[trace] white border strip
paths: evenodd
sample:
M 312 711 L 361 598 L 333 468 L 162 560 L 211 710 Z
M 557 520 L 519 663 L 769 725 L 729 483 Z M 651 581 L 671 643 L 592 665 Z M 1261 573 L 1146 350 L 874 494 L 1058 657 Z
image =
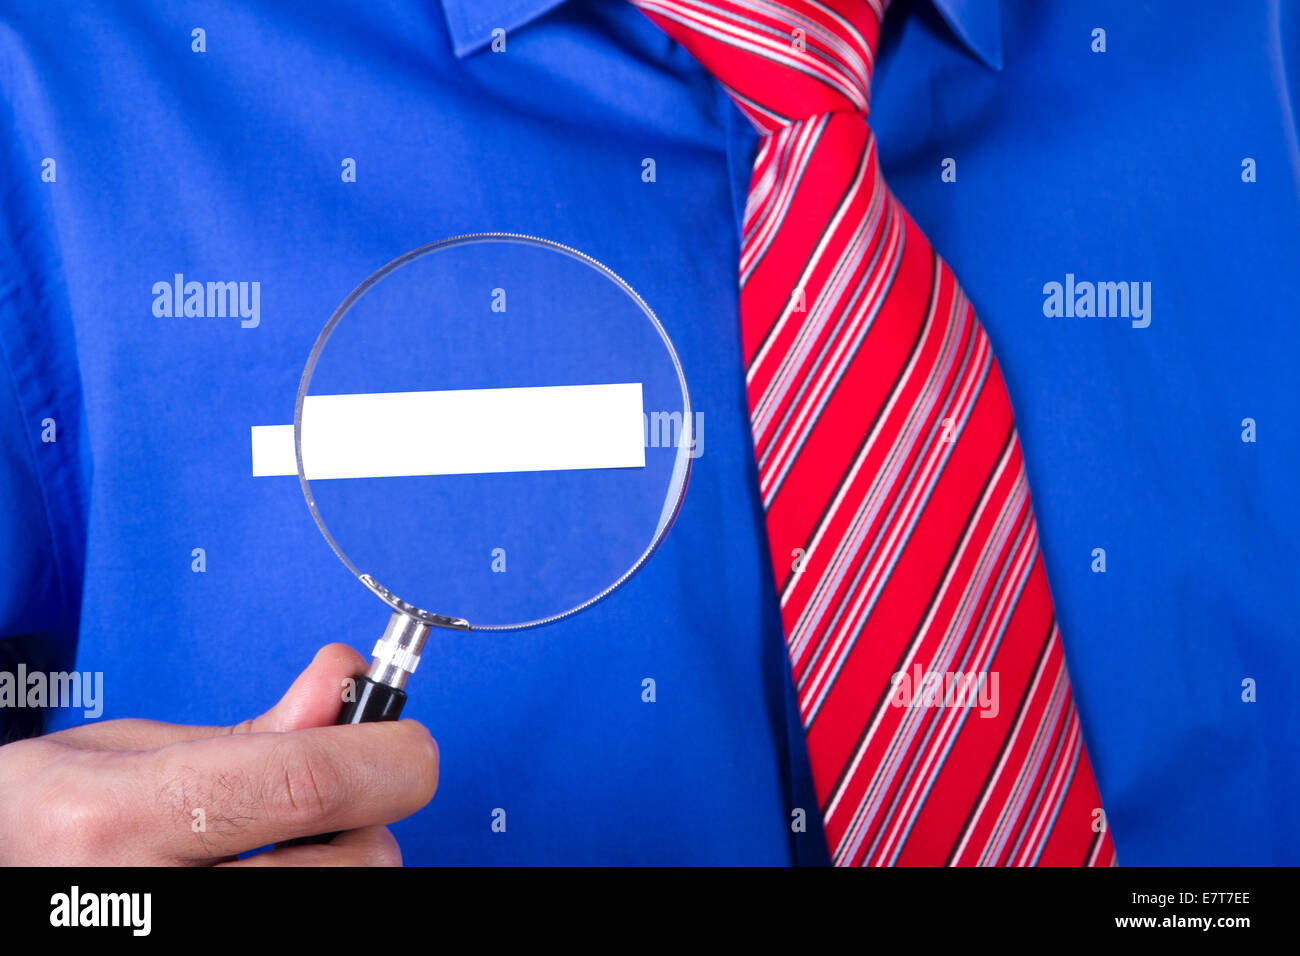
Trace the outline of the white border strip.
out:
M 308 480 L 645 467 L 645 446 L 641 383 L 308 396 L 304 401 L 302 421 L 304 469 Z M 297 475 L 292 424 L 251 427 L 252 471 L 254 477 Z

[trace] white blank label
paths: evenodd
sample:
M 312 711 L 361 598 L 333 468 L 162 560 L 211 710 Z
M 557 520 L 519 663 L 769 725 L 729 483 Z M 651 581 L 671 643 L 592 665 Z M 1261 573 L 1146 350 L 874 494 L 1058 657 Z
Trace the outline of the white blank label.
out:
M 645 467 L 644 426 L 641 383 L 308 396 L 304 402 L 302 438 L 304 469 L 309 480 L 326 479 Z M 253 476 L 296 475 L 292 424 L 251 427 Z

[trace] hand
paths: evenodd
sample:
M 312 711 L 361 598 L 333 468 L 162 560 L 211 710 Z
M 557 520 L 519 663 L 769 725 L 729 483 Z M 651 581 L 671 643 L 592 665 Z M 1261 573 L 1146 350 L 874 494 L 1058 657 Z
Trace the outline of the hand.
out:
M 426 729 L 412 720 L 333 727 L 341 705 L 343 680 L 364 671 L 365 661 L 351 648 L 336 644 L 323 648 L 278 704 L 263 716 L 233 727 L 197 727 L 127 719 L 89 725 L 0 746 L 0 865 L 401 865 L 400 850 L 386 826 L 419 810 L 432 798 L 438 781 L 438 748 Z M 328 844 L 281 847 L 242 861 L 234 855 L 289 839 L 344 830 Z

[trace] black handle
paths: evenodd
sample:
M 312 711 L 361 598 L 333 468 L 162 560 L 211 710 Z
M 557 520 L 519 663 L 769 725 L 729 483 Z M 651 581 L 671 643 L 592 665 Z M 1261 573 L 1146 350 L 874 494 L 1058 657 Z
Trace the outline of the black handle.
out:
M 372 680 L 369 676 L 359 675 L 355 680 L 353 700 L 345 700 L 336 725 L 355 724 L 384 721 L 395 721 L 399 718 L 407 697 L 404 691 Z M 280 844 L 286 847 L 327 843 L 342 831 L 293 839 Z
M 393 721 L 399 718 L 407 697 L 404 691 L 375 681 L 365 675 L 356 677 L 354 700 L 345 701 L 336 724 L 354 724 L 383 721 Z

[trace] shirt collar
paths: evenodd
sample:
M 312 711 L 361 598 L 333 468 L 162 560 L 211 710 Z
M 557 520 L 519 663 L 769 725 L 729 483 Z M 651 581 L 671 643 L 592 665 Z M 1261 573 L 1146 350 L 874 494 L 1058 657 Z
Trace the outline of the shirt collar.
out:
M 492 42 L 492 30 L 503 29 L 507 34 L 529 23 L 562 4 L 566 0 L 443 0 L 442 5 L 455 56 L 463 58 L 480 50 Z
M 1003 68 L 1002 34 L 1000 0 L 932 0 L 934 5 L 949 25 L 960 42 L 979 60 L 991 69 L 999 70 Z
M 454 52 L 457 57 L 465 57 L 485 47 L 491 42 L 493 30 L 500 28 L 508 33 L 527 24 L 560 5 L 566 0 L 443 0 L 442 4 Z M 992 69 L 1001 70 L 1003 65 L 1000 0 L 931 0 L 952 29 L 957 38 L 976 58 Z

